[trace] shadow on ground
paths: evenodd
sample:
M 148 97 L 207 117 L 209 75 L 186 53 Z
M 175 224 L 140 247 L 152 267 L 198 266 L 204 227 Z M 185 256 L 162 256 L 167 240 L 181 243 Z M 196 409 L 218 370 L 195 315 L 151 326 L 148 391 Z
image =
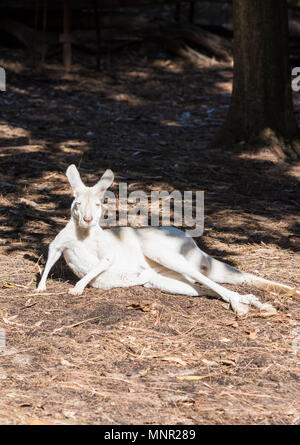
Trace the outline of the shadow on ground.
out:
M 208 150 L 207 145 L 225 118 L 229 104 L 232 72 L 230 65 L 215 63 L 211 66 L 194 67 L 172 59 L 150 44 L 146 61 L 136 49 L 130 50 L 130 57 L 115 58 L 113 74 L 104 70 L 100 73 L 76 65 L 72 73 L 66 75 L 58 65 L 49 65 L 41 70 L 26 66 L 26 53 L 19 48 L 13 56 L 7 53 L 1 62 L 7 72 L 7 91 L 1 95 L 1 116 L 0 133 L 1 155 L 0 213 L 1 229 L 0 235 L 7 255 L 19 249 L 34 252 L 36 257 L 40 257 L 49 241 L 67 221 L 72 196 L 64 172 L 69 164 L 75 163 L 88 183 L 94 183 L 106 168 L 111 168 L 117 177 L 113 190 L 117 192 L 117 182 L 128 182 L 130 190 L 141 189 L 149 193 L 152 189 L 179 190 L 205 190 L 205 234 L 199 241 L 200 245 L 210 253 L 231 262 L 227 250 L 207 241 L 208 236 L 233 247 L 230 256 L 235 255 L 234 246 L 265 243 L 293 252 L 298 250 L 300 195 L 299 166 L 278 162 L 268 153 L 246 153 L 243 146 L 238 150 Z

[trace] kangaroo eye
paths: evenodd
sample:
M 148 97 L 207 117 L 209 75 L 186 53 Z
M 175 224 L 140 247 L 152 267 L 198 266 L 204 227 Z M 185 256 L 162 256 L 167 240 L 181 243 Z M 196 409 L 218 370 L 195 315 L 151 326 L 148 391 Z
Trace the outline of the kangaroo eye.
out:
M 76 207 L 77 206 L 81 204 L 80 202 L 75 202 Z
M 101 203 L 96 203 L 96 206 L 99 207 L 100 207 Z

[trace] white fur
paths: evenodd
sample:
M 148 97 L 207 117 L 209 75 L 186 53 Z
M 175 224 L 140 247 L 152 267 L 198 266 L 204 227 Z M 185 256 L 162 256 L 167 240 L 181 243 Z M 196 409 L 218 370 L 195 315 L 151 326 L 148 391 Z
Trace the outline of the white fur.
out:
M 80 279 L 69 292 L 75 295 L 80 295 L 88 284 L 94 287 L 104 289 L 142 285 L 147 288 L 156 288 L 165 292 L 190 296 L 207 295 L 217 295 L 230 304 L 234 311 L 240 316 L 247 313 L 250 304 L 269 315 L 273 314 L 277 311 L 269 304 L 262 303 L 253 295 L 241 295 L 226 288 L 217 283 L 250 284 L 260 288 L 286 292 L 293 288 L 278 283 L 272 282 L 238 270 L 211 257 L 199 249 L 194 240 L 183 232 L 173 227 L 147 227 L 139 228 L 121 227 L 109 229 L 102 229 L 99 224 L 101 213 L 101 200 L 106 190 L 112 184 L 114 177 L 111 171 L 107 170 L 97 184 L 92 187 L 86 187 L 81 180 L 79 173 L 75 166 L 71 164 L 66 171 L 75 198 L 71 207 L 71 217 L 65 228 L 59 233 L 49 247 L 48 259 L 40 282 L 38 286 L 38 291 L 46 290 L 46 282 L 50 269 L 62 254 L 71 269 Z M 205 286 L 205 292 L 201 286 Z

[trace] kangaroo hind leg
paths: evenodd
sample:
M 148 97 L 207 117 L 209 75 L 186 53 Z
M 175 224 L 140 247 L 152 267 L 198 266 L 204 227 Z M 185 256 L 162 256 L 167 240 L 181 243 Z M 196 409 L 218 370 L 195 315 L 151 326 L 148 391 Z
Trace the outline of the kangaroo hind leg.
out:
M 157 251 L 150 248 L 144 250 L 145 256 L 151 260 L 162 265 L 168 269 L 172 270 L 190 279 L 207 287 L 218 294 L 224 301 L 229 302 L 234 311 L 239 315 L 245 315 L 248 310 L 248 306 L 252 305 L 264 311 L 270 315 L 277 311 L 270 305 L 261 303 L 254 295 L 241 295 L 225 288 L 212 280 L 193 267 L 183 255 L 176 253 L 163 250 Z

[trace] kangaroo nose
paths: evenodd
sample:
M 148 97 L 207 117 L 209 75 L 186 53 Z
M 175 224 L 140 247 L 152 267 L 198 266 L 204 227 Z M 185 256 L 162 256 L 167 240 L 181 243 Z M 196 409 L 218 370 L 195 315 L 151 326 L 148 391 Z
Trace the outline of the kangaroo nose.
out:
M 92 216 L 88 218 L 89 217 L 84 216 L 86 217 L 83 217 L 83 220 L 87 223 L 88 223 L 92 222 L 93 218 Z

